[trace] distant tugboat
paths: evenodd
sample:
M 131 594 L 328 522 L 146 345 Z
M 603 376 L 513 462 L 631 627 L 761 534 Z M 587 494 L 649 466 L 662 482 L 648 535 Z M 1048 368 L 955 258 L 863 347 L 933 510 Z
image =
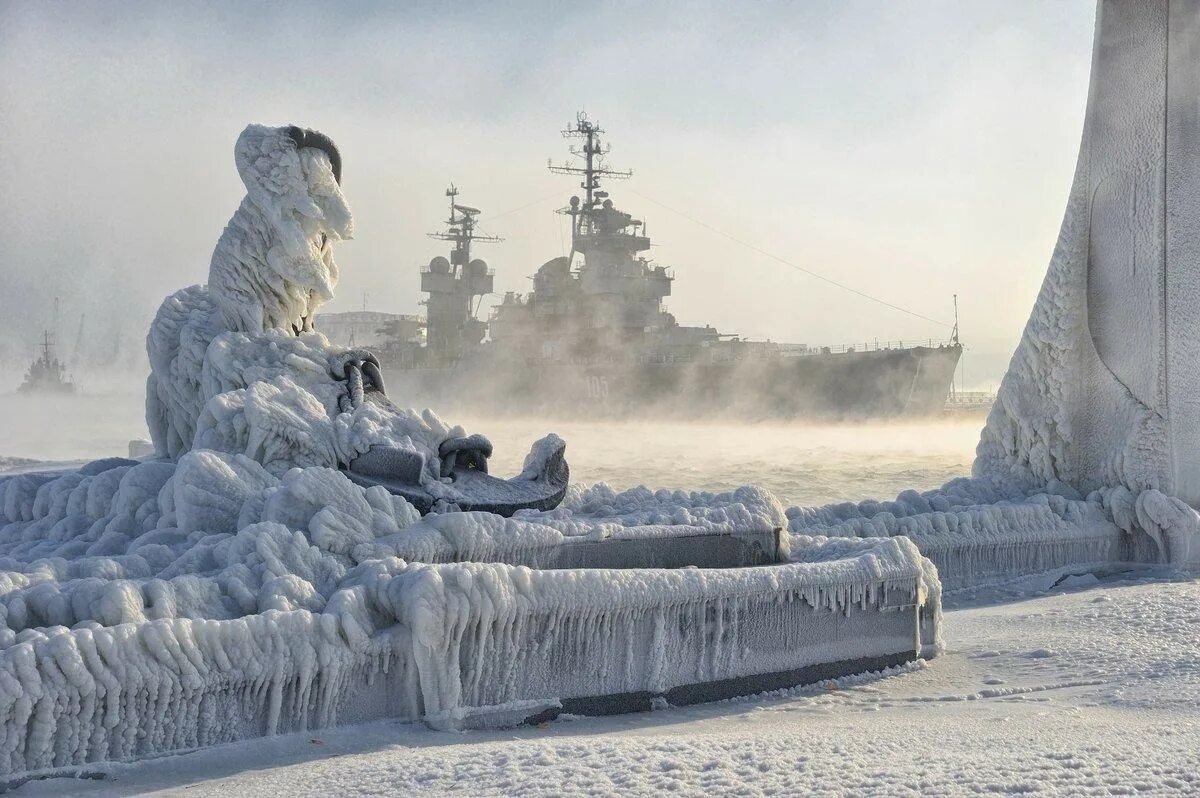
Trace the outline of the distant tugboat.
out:
M 41 356 L 30 365 L 23 382 L 17 390 L 21 393 L 74 393 L 76 385 L 67 379 L 65 365 L 54 355 L 53 344 L 50 334 L 47 330 L 43 336 Z

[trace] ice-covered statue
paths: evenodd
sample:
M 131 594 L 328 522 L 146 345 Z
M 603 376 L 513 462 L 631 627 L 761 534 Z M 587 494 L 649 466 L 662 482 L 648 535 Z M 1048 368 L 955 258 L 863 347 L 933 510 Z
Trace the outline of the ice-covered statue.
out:
M 353 236 L 353 217 L 341 189 L 342 161 L 334 142 L 321 133 L 296 127 L 247 126 L 235 143 L 235 163 L 248 192 L 219 239 L 211 260 L 208 285 L 185 288 L 164 300 L 151 327 L 147 343 L 152 371 L 147 384 L 147 418 L 157 455 L 176 459 L 194 448 L 247 456 L 277 477 L 294 467 L 321 466 L 340 469 L 361 485 L 382 485 L 425 512 L 440 503 L 509 514 L 523 508 L 550 509 L 560 501 L 568 484 L 563 442 L 553 434 L 535 444 L 519 477 L 506 481 L 487 475 L 488 440 L 449 425 L 432 413 L 399 409 L 388 400 L 377 361 L 369 351 L 338 349 L 313 328 L 316 309 L 331 299 L 339 276 L 332 245 Z
M 0 775 L 98 761 L 116 761 L 258 736 L 390 717 L 446 726 L 518 723 L 547 712 L 649 708 L 650 701 L 701 700 L 788 685 L 826 667 L 831 646 L 813 628 L 856 644 L 837 647 L 839 673 L 896 665 L 939 650 L 939 584 L 932 566 L 909 541 L 816 541 L 792 546 L 779 500 L 752 486 L 717 494 L 578 486 L 568 493 L 563 442 L 552 435 L 535 444 L 521 476 L 505 482 L 486 473 L 491 444 L 426 413 L 400 410 L 387 400 L 378 365 L 368 352 L 334 347 L 314 327 L 314 312 L 332 296 L 338 274 L 331 247 L 352 234 L 352 218 L 341 190 L 341 158 L 328 137 L 299 128 L 250 126 L 238 139 L 234 157 L 248 193 L 215 247 L 208 286 L 186 288 L 165 300 L 150 329 L 147 413 L 157 457 L 101 459 L 78 467 L 0 474 Z M 917 612 L 896 613 L 888 603 L 900 598 Z

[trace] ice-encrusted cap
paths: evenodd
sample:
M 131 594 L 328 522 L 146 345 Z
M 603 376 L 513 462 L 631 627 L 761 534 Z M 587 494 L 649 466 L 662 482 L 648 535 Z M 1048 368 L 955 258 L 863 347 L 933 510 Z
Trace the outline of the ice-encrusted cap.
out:
M 333 141 L 326 135 L 321 132 L 292 125 L 285 129 L 290 139 L 294 142 L 297 149 L 308 147 L 316 148 L 326 153 L 329 158 L 333 174 L 337 183 L 341 185 L 342 163 L 340 153 Z

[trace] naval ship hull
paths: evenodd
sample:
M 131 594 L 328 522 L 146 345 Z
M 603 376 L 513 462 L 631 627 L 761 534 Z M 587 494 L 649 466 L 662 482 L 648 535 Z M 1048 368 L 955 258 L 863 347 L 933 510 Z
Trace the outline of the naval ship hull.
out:
M 450 367 L 422 367 L 382 358 L 390 395 L 399 403 L 446 413 L 478 411 L 577 418 L 682 417 L 773 419 L 850 420 L 934 415 L 943 410 L 962 348 L 956 345 L 878 350 L 740 360 L 731 362 L 593 363 L 576 365 L 539 361 L 520 361 L 491 354 L 489 345 Z

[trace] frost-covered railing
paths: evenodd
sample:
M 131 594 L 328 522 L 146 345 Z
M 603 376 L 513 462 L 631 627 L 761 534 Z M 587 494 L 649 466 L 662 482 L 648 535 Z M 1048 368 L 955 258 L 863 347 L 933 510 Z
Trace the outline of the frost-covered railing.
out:
M 955 339 L 939 339 L 927 338 L 926 341 L 910 340 L 906 346 L 903 340 L 894 341 L 890 340 L 882 341 L 878 339 L 832 345 L 816 345 L 789 343 L 777 344 L 779 353 L 785 357 L 801 357 L 826 354 L 840 354 L 860 352 L 896 351 L 916 348 L 941 349 L 959 345 Z
M 0 477 L 0 770 L 6 773 L 141 756 L 263 735 L 387 717 L 460 727 L 517 723 L 566 711 L 584 714 L 648 709 L 662 703 L 684 704 L 774 689 L 895 665 L 937 652 L 940 591 L 936 570 L 908 539 L 825 539 L 786 535 L 782 507 L 766 492 L 750 489 L 718 494 L 597 488 L 571 492 L 561 509 L 506 519 L 485 513 L 445 513 L 419 517 L 406 502 L 377 488 L 363 489 L 329 468 L 294 469 L 277 478 L 244 457 L 195 450 L 177 462 L 106 460 L 69 472 Z
M 1122 563 L 1152 563 L 1164 560 L 1164 549 L 1134 524 L 1117 525 L 1108 497 L 1098 493 L 1085 499 L 1038 493 L 1022 498 L 979 504 L 950 492 L 933 491 L 924 496 L 908 490 L 895 501 L 834 505 L 817 508 L 788 508 L 789 528 L 795 534 L 861 538 L 902 536 L 912 540 L 935 565 L 945 590 L 973 587 L 1056 570 Z

